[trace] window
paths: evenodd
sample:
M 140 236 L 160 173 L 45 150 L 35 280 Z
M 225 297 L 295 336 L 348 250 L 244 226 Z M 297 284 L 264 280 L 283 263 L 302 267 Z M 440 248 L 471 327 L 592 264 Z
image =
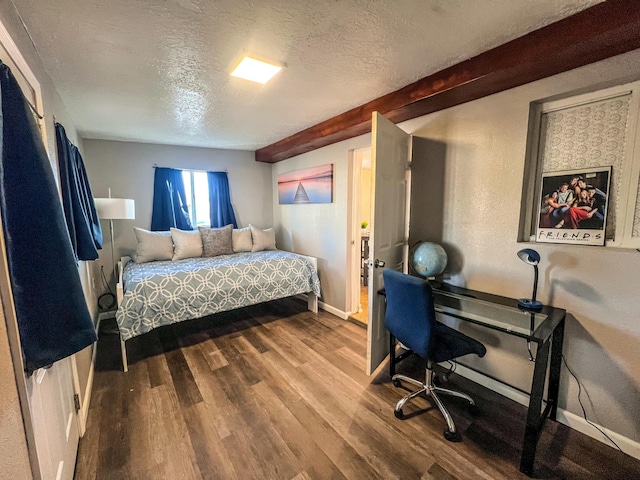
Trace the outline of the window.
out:
M 611 167 L 611 175 L 605 236 L 607 247 L 640 248 L 640 121 L 640 81 L 586 94 L 548 102 L 539 102 L 532 104 L 531 122 L 529 131 L 527 163 L 523 196 L 523 206 L 520 239 L 534 241 L 538 216 L 538 200 L 542 191 L 542 176 L 554 172 L 594 169 L 598 167 Z
M 182 174 L 185 188 L 186 200 L 192 226 L 195 228 L 199 226 L 207 227 L 211 226 L 210 213 L 209 186 L 208 185 L 207 172 L 201 171 L 183 170 Z

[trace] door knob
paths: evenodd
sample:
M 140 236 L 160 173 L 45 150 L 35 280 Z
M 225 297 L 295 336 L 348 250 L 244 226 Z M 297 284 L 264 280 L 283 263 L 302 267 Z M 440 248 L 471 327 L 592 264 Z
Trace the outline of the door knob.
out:
M 374 263 L 374 267 L 376 268 L 381 267 L 385 267 L 385 262 L 378 259 L 376 259 Z

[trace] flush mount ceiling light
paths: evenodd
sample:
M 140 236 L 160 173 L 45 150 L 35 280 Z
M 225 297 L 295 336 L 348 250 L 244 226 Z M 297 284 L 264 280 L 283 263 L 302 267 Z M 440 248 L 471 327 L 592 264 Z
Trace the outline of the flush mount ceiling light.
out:
M 271 64 L 246 56 L 245 56 L 231 74 L 232 76 L 263 84 L 267 83 L 272 77 L 282 69 L 282 66 Z

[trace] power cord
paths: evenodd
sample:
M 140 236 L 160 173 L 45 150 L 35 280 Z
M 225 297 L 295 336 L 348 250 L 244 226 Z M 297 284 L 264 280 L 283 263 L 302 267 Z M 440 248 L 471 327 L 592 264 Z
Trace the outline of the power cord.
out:
M 116 305 L 116 298 L 107 281 L 106 276 L 104 272 L 104 266 L 101 266 L 101 274 L 103 282 L 109 292 L 103 294 L 98 297 L 98 304 L 100 309 L 104 311 L 108 311 Z
M 101 268 L 101 274 L 104 285 L 107 289 L 110 294 L 114 295 L 113 291 L 111 289 L 106 277 L 104 270 L 104 265 L 102 265 Z
M 582 387 L 580 382 L 578 378 L 574 373 L 569 367 L 567 363 L 566 359 L 564 355 L 561 356 L 562 360 L 565 366 L 571 375 L 575 380 L 578 386 L 578 400 L 583 413 L 583 417 L 587 423 L 596 429 L 605 437 L 620 451 L 624 453 L 615 441 L 608 435 L 599 427 L 587 418 L 586 410 L 583 404 L 581 399 Z

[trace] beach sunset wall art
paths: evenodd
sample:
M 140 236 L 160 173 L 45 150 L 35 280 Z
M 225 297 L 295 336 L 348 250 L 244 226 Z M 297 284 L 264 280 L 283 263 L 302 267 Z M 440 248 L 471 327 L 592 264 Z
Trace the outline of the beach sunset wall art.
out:
M 278 176 L 278 186 L 279 204 L 301 204 L 332 203 L 333 163 L 321 166 L 285 173 Z

